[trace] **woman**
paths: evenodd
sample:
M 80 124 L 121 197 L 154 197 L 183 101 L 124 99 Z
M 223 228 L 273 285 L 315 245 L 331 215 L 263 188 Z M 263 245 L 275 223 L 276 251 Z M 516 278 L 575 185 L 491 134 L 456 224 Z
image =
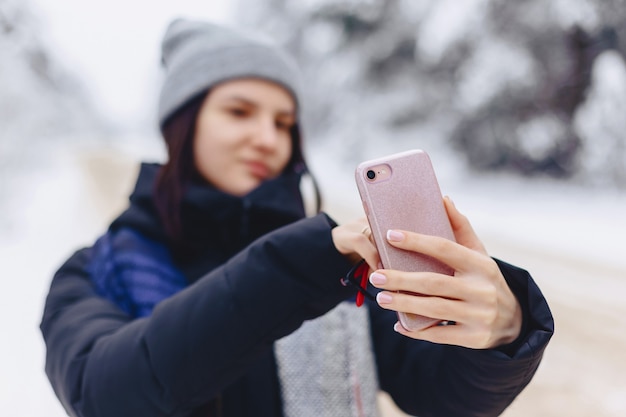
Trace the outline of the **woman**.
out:
M 68 413 L 74 416 L 377 416 L 376 393 L 380 389 L 389 393 L 404 411 L 422 416 L 497 416 L 532 379 L 554 326 L 548 306 L 527 272 L 490 258 L 465 218 L 447 198 L 444 202 L 458 243 L 398 230 L 389 232 L 390 243 L 403 249 L 425 253 L 456 268 L 455 280 L 434 275 L 377 269 L 379 257 L 365 230 L 365 219 L 338 226 L 324 213 L 306 219 L 298 183 L 307 170 L 301 147 L 297 70 L 274 46 L 207 23 L 178 20 L 169 25 L 163 43 L 163 59 L 167 72 L 159 104 L 159 119 L 170 157 L 166 165 L 143 164 L 129 207 L 92 247 L 77 251 L 54 275 L 41 326 L 47 348 L 46 370 L 55 391 Z M 363 257 L 371 268 L 370 283 L 382 291 L 361 310 L 354 306 L 355 287 L 341 285 L 341 278 Z M 397 325 L 396 310 L 435 316 L 443 311 L 457 325 L 432 327 L 419 332 L 409 332 Z M 426 294 L 428 298 L 397 294 L 398 289 Z

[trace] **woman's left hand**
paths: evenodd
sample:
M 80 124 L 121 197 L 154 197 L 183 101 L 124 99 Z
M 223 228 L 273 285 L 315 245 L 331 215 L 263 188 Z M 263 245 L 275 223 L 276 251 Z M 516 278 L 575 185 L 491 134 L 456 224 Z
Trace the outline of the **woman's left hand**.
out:
M 406 336 L 436 343 L 456 345 L 479 349 L 492 348 L 510 343 L 516 339 L 521 331 L 522 317 L 521 308 L 494 260 L 490 258 L 466 217 L 459 212 L 450 199 L 446 197 L 444 203 L 455 235 L 456 243 L 444 238 L 397 230 L 389 231 L 387 237 L 390 244 L 398 248 L 428 255 L 441 261 L 455 270 L 454 277 L 430 272 L 408 272 L 393 270 L 376 270 L 370 276 L 370 281 L 375 287 L 385 290 L 377 295 L 377 303 L 383 308 L 453 321 L 456 325 L 442 326 L 436 325 L 422 330 L 408 331 L 397 322 L 395 326 L 396 331 Z M 395 292 L 397 291 L 418 293 L 422 296 Z

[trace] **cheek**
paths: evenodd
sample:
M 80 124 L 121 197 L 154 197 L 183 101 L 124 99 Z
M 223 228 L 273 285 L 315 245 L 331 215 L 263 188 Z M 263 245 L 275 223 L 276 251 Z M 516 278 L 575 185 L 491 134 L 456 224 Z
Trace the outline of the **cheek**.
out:
M 280 167 L 280 172 L 286 167 L 292 156 L 293 150 L 294 152 L 294 147 L 292 141 L 289 136 L 285 141 L 283 146 L 280 147 L 277 153 Z
M 219 149 L 219 142 L 214 139 L 210 131 L 205 129 L 198 129 L 195 136 L 194 141 L 193 157 L 197 170 L 205 177 L 210 176 L 210 168 L 216 166 L 216 162 L 219 162 L 219 158 L 216 157 L 223 152 Z

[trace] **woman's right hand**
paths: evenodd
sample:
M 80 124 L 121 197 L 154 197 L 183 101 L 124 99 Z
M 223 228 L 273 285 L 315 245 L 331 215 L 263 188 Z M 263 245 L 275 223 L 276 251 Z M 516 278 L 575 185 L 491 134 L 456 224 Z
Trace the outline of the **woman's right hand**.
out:
M 382 267 L 378 252 L 371 238 L 371 231 L 367 219 L 364 217 L 354 221 L 338 226 L 332 229 L 332 237 L 335 247 L 340 253 L 344 255 L 354 264 L 364 258 L 371 270 L 375 270 Z

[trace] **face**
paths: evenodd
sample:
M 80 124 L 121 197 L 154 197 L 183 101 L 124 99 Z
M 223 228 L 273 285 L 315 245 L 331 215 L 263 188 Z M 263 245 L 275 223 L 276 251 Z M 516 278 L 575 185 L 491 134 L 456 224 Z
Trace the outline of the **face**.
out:
M 272 82 L 256 79 L 239 79 L 222 83 L 211 89 L 201 107 L 196 123 L 196 131 L 194 139 L 194 159 L 197 170 L 207 181 L 220 190 L 233 195 L 242 196 L 256 188 L 264 181 L 277 177 L 285 168 L 291 157 L 293 145 L 289 131 L 296 121 L 295 102 L 287 90 Z

